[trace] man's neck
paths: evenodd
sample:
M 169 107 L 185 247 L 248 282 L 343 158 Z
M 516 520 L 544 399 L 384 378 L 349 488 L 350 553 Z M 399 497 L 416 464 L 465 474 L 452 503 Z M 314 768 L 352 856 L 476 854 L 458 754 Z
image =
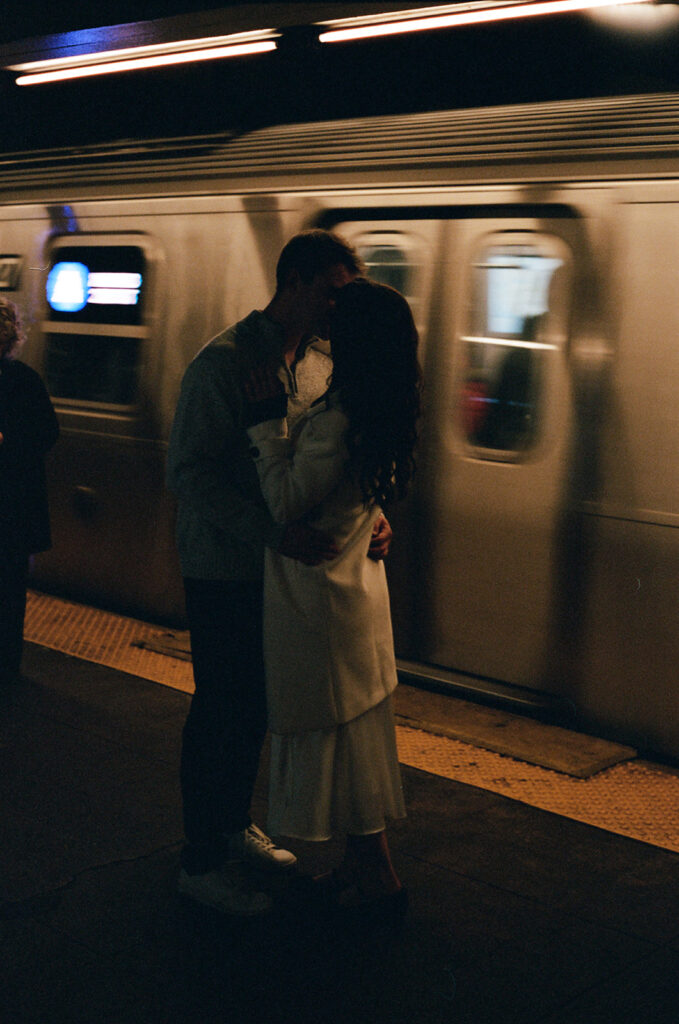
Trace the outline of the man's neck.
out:
M 292 318 L 288 313 L 284 303 L 274 297 L 263 311 L 264 315 L 281 328 L 284 336 L 282 355 L 283 361 L 290 367 L 294 362 L 304 333 L 293 324 Z
M 302 339 L 302 335 L 300 335 L 294 339 L 288 339 L 286 336 L 286 343 L 284 347 L 282 355 L 284 361 L 288 366 L 292 366 L 295 361 L 300 348 L 300 344 Z

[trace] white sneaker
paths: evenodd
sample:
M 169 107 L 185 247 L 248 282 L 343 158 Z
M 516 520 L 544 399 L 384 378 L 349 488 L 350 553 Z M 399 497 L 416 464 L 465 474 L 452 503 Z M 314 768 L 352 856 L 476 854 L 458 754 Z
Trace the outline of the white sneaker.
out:
M 183 868 L 179 874 L 178 887 L 179 893 L 200 903 L 227 914 L 243 916 L 254 916 L 266 913 L 271 909 L 272 903 L 268 895 L 246 888 L 237 864 L 228 864 L 223 868 L 202 874 L 189 875 Z
M 277 847 L 265 833 L 252 823 L 248 828 L 229 837 L 228 842 L 228 856 L 246 862 L 253 866 L 270 870 L 285 869 L 290 869 L 297 863 L 297 857 L 290 851 Z

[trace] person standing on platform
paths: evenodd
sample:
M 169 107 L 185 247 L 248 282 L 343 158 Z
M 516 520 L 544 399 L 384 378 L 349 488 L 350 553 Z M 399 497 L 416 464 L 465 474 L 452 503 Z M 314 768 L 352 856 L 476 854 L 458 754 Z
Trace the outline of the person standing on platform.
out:
M 44 459 L 57 440 L 59 433 L 58 421 L 44 384 L 36 372 L 16 358 L 25 338 L 18 309 L 14 303 L 0 296 L 0 683 L 8 684 L 20 677 L 23 648 L 23 634 L 30 556 L 51 547 L 49 515 Z
M 303 564 L 315 565 L 338 554 L 332 536 L 301 521 L 275 524 L 262 497 L 245 430 L 242 384 L 253 367 L 274 363 L 289 397 L 288 416 L 299 417 L 324 390 L 333 364 L 312 339 L 327 335 L 327 323 L 337 292 L 363 269 L 358 255 L 342 238 L 330 232 L 315 230 L 295 235 L 282 250 L 276 269 L 276 293 L 263 311 L 256 310 L 211 340 L 191 362 L 184 376 L 169 443 L 167 481 L 178 502 L 177 535 L 191 642 L 195 691 L 183 733 L 181 775 L 185 836 L 179 881 L 179 893 L 230 914 L 255 915 L 270 909 L 269 896 L 250 887 L 243 863 L 285 872 L 297 862 L 292 852 L 278 848 L 250 819 L 250 803 L 267 725 L 262 638 L 262 606 L 264 551 L 270 548 Z M 376 525 L 370 557 L 385 557 L 392 533 L 384 517 Z
M 269 826 L 276 834 L 321 842 L 339 834 L 347 838 L 344 858 L 338 869 L 314 881 L 325 906 L 383 920 L 403 914 L 407 898 L 390 858 L 385 821 L 405 816 L 391 699 L 397 678 L 385 566 L 366 557 L 373 528 L 383 506 L 405 496 L 413 470 L 413 457 L 420 406 L 420 371 L 417 358 L 417 333 L 407 301 L 394 289 L 360 278 L 341 289 L 329 330 L 334 369 L 329 388 L 289 435 L 286 420 L 287 397 L 273 367 L 254 371 L 244 390 L 250 402 L 248 433 L 262 491 L 275 521 L 282 525 L 302 518 L 334 536 L 341 550 L 335 559 L 310 566 L 296 563 L 273 548 L 265 551 L 264 644 L 271 748 Z

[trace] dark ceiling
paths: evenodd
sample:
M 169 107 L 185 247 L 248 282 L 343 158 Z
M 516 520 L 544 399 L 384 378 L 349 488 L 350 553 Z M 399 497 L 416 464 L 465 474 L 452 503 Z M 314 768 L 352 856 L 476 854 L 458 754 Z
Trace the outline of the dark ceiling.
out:
M 275 54 L 120 75 L 50 86 L 16 87 L 12 72 L 0 71 L 0 103 L 3 108 L 1 146 L 4 151 L 76 145 L 122 138 L 156 137 L 245 128 L 269 123 L 606 95 L 679 90 L 679 27 L 646 37 L 627 33 L 616 33 L 583 15 L 548 17 L 374 41 L 320 47 L 306 27 L 320 10 L 336 9 L 339 17 L 350 7 L 374 7 L 330 2 L 321 4 L 232 4 L 219 11 L 241 25 L 244 17 L 276 15 L 298 30 L 287 30 Z M 213 17 L 215 9 L 185 0 L 113 0 L 95 3 L 73 0 L 68 5 L 11 1 L 0 23 L 5 54 L 27 38 L 94 27 L 186 15 L 188 26 Z M 381 4 L 382 9 L 418 5 Z
M 352 14 L 383 10 L 411 9 L 424 6 L 415 2 L 372 0 L 357 3 L 350 0 L 321 0 L 315 3 L 305 3 L 301 0 L 272 0 L 255 4 L 250 0 L 233 0 L 226 4 L 204 0 L 101 0 L 68 0 L 67 4 L 56 3 L 51 0 L 5 0 L 0 25 L 0 45 L 37 36 L 44 36 L 99 27 L 173 18 L 182 15 L 231 22 L 231 31 L 260 27 L 276 27 L 280 24 L 306 24 L 327 17 L 344 17 Z M 438 0 L 431 0 L 427 7 L 435 7 Z
M 7 43 L 34 37 L 108 25 L 167 17 L 172 15 L 215 8 L 223 5 L 189 0 L 70 0 L 66 3 L 58 3 L 47 0 L 5 0 L 0 21 L 0 43 Z M 237 0 L 233 6 L 241 6 Z

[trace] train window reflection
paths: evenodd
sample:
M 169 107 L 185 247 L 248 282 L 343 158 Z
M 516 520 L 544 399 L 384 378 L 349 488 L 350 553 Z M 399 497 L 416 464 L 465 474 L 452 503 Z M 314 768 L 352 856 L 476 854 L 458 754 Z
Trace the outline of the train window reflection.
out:
M 523 453 L 534 445 L 539 435 L 541 410 L 544 398 L 546 360 L 558 347 L 550 330 L 550 304 L 555 274 L 565 261 L 543 246 L 505 243 L 486 246 L 472 266 L 472 285 L 469 333 L 463 337 L 465 364 L 461 398 L 462 428 L 469 444 L 494 453 Z
M 411 264 L 402 248 L 394 244 L 384 244 L 373 244 L 359 245 L 358 250 L 366 266 L 367 273 L 370 278 L 383 284 L 393 287 L 406 297 L 410 286 Z
M 136 397 L 136 374 L 139 351 L 139 340 L 128 338 L 57 333 L 47 336 L 46 377 L 49 391 L 53 396 L 63 399 L 109 405 L 128 406 L 134 404 Z
M 487 311 L 485 317 L 488 333 L 517 336 L 523 338 L 531 334 L 536 319 L 548 312 L 548 290 L 553 273 L 562 263 L 561 259 L 522 251 L 515 253 L 490 253 L 483 265 L 477 265 L 476 270 L 485 271 L 486 282 L 481 281 L 481 288 L 485 283 Z

